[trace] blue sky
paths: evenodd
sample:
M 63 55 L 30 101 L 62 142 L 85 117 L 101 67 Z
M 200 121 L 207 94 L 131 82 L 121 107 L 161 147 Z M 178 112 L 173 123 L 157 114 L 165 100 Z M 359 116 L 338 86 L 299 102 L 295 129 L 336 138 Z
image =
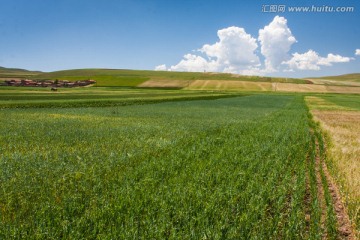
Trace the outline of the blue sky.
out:
M 252 72 L 256 74 L 297 77 L 329 75 L 333 75 L 360 71 L 360 56 L 354 54 L 356 49 L 360 49 L 360 4 L 358 0 L 305 0 L 301 1 L 291 0 L 238 0 L 234 1 L 188 0 L 157 0 L 102 0 L 0 0 L 1 11 L 0 18 L 0 66 L 23 68 L 33 70 L 51 71 L 64 69 L 87 68 L 155 69 L 158 65 L 160 69 L 185 71 L 193 69 L 200 71 L 228 71 L 242 74 Z M 313 6 L 331 6 L 354 7 L 354 12 L 338 13 L 321 12 L 311 13 L 289 12 L 287 6 Z M 286 12 L 262 12 L 264 5 L 286 5 Z M 265 29 L 262 43 L 259 38 L 259 29 Z M 223 30 L 224 41 L 219 40 L 218 30 Z M 242 49 L 246 51 L 249 47 L 253 50 L 242 55 Z M 275 35 L 276 31 L 283 31 L 281 36 Z M 279 50 L 283 45 L 286 49 Z M 231 52 L 225 53 L 225 48 Z

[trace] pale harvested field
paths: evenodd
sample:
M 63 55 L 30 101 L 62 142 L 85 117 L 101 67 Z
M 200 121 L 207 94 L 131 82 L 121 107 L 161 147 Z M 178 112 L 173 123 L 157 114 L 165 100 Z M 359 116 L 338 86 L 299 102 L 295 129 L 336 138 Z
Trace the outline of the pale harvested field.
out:
M 338 86 L 331 86 L 311 84 L 278 83 L 260 82 L 240 81 L 215 80 L 194 80 L 187 89 L 198 90 L 230 90 L 265 91 L 290 92 L 300 92 L 323 93 L 360 93 L 360 87 Z
M 266 91 L 289 92 L 298 92 L 321 93 L 355 93 L 360 94 L 360 87 L 340 86 L 334 86 L 311 84 L 278 83 L 265 82 L 261 82 L 222 80 L 195 80 L 191 81 L 181 80 L 149 80 L 137 86 L 140 87 L 166 87 L 181 88 L 189 90 L 218 90 L 241 91 Z
M 339 86 L 326 86 L 327 89 L 329 93 L 351 93 L 360 94 L 360 87 L 349 87 L 343 86 L 345 87 Z
M 315 121 L 319 122 L 321 126 L 330 137 L 332 146 L 328 146 L 328 152 L 335 166 L 333 174 L 341 188 L 342 192 L 342 196 L 347 206 L 349 214 L 354 224 L 359 226 L 360 222 L 360 111 L 351 111 L 350 108 L 344 108 L 316 97 L 307 97 L 306 100 L 310 107 L 310 109 L 312 104 L 322 106 L 317 109 L 325 109 L 323 110 L 312 110 Z M 330 109 L 336 109 L 336 105 L 339 110 L 327 110 Z
M 184 88 L 188 86 L 193 81 L 181 80 L 148 80 L 148 81 L 141 83 L 143 84 L 138 85 L 138 87 L 143 87 L 160 88 Z
M 322 111 L 314 110 L 313 113 L 315 120 L 320 122 L 323 129 L 330 134 L 333 145 L 329 150 L 330 154 L 334 161 L 339 172 L 339 178 L 343 179 L 342 188 L 346 192 L 343 196 L 349 208 L 349 213 L 353 220 L 359 224 L 360 218 L 360 111 Z
M 316 84 L 328 85 L 337 86 L 355 86 L 360 87 L 360 83 L 359 82 L 343 81 L 332 80 L 324 79 L 306 79 L 309 80 Z
M 276 91 L 295 92 L 328 92 L 327 88 L 323 85 L 307 84 L 301 84 L 283 83 L 278 83 L 276 89 Z
M 233 90 L 264 91 L 271 91 L 272 87 L 271 83 L 261 82 L 238 81 L 219 80 L 194 80 L 187 89 L 196 90 Z
M 360 94 L 360 87 L 339 86 L 315 85 L 317 84 L 302 84 L 282 83 L 277 83 L 276 86 L 276 91 L 285 92 L 300 92 L 321 93 L 356 93 Z

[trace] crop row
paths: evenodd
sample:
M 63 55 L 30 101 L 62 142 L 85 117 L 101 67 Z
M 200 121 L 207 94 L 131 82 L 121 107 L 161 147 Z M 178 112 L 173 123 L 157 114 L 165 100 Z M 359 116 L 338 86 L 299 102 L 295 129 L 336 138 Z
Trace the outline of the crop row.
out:
M 306 174 L 315 167 L 307 161 L 313 141 L 309 129 L 307 110 L 302 97 L 254 95 L 235 98 L 160 103 L 148 105 L 99 108 L 39 109 L 4 109 L 0 111 L 0 117 L 10 123 L 0 125 L 0 182 L 0 205 L 1 213 L 0 238 L 55 239 L 61 238 L 172 239 L 289 239 L 320 238 L 318 203 L 314 180 L 310 181 L 312 206 L 308 206 L 304 198 L 307 193 Z M 306 208 L 311 212 L 311 225 L 306 220 Z
M 60 94 L 56 93 L 52 94 L 41 92 L 32 91 L 23 93 L 22 91 L 9 93 L 0 95 L 0 109 L 11 108 L 46 108 L 93 107 L 120 106 L 133 105 L 137 105 L 170 101 L 180 101 L 212 99 L 231 97 L 236 96 L 231 94 L 216 93 L 210 92 L 190 92 L 188 93 L 176 91 L 169 91 L 158 93 L 159 92 L 152 93 L 148 91 L 141 90 L 135 91 L 136 90 L 128 91 L 121 91 L 78 92 L 66 91 Z M 238 97 L 241 94 L 237 94 Z

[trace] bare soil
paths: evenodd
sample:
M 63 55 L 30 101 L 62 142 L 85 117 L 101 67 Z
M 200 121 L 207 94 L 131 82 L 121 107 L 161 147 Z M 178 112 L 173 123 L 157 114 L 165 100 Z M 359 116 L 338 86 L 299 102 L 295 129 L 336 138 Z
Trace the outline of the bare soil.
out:
M 326 208 L 323 185 L 321 180 L 321 176 L 320 169 L 322 168 L 327 181 L 332 198 L 334 209 L 336 213 L 338 230 L 338 235 L 340 239 L 355 240 L 355 235 L 346 209 L 344 205 L 338 188 L 335 182 L 331 176 L 327 168 L 325 161 L 321 158 L 319 148 L 319 144 L 316 139 L 316 157 L 315 161 L 316 167 L 316 173 L 318 192 L 318 196 L 322 214 L 321 215 L 321 226 L 323 230 L 326 230 L 325 226 L 326 222 Z M 322 231 L 324 232 L 323 239 L 327 239 L 326 231 Z

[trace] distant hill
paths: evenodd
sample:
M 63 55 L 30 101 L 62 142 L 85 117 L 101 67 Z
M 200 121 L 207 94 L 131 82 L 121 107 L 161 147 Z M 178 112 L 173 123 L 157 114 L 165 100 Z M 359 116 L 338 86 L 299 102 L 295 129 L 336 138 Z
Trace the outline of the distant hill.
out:
M 141 70 L 115 69 L 74 69 L 50 72 L 30 71 L 22 69 L 0 67 L 0 84 L 7 78 L 26 78 L 34 80 L 67 80 L 71 81 L 84 80 L 96 80 L 94 87 L 134 87 L 147 88 L 170 89 L 205 90 L 246 91 L 267 91 L 290 92 L 321 92 L 325 93 L 329 92 L 344 93 L 360 93 L 360 73 L 337 76 L 332 76 L 320 78 L 302 79 L 273 77 L 253 76 L 248 76 L 226 73 L 200 72 L 183 72 L 163 71 Z
M 247 76 L 224 73 L 196 72 L 182 72 L 162 71 L 140 70 L 114 69 L 76 69 L 72 70 L 57 71 L 48 73 L 41 73 L 34 78 L 41 79 L 77 80 L 92 79 L 97 81 L 96 86 L 138 86 L 147 81 L 184 81 L 207 80 L 224 80 L 241 81 L 264 82 L 275 82 L 298 83 L 307 83 L 308 80 L 287 78 L 278 78 L 254 76 Z
M 356 82 L 360 82 L 360 73 L 351 73 L 353 74 L 349 74 L 334 76 L 328 76 L 313 78 L 311 79 L 321 79 L 328 80 L 343 81 Z
M 287 83 L 306 84 L 313 83 L 317 85 L 338 86 L 360 86 L 360 73 L 349 74 L 337 76 L 329 76 L 305 79 L 271 77 L 253 76 L 248 76 L 226 73 L 198 72 L 183 72 L 163 71 L 141 70 L 115 69 L 74 69 L 50 72 L 30 71 L 24 69 L 0 67 L 0 78 L 26 78 L 38 80 L 50 79 L 53 80 L 68 80 L 72 81 L 92 79 L 98 82 L 94 86 L 112 87 L 148 87 L 183 88 L 197 81 L 196 85 L 200 83 L 213 84 L 215 80 L 226 85 L 228 81 L 239 81 L 259 83 Z
M 10 68 L 0 67 L 0 78 L 25 78 L 34 76 L 39 74 L 43 72 L 37 71 L 31 71 L 23 69 L 15 68 Z

